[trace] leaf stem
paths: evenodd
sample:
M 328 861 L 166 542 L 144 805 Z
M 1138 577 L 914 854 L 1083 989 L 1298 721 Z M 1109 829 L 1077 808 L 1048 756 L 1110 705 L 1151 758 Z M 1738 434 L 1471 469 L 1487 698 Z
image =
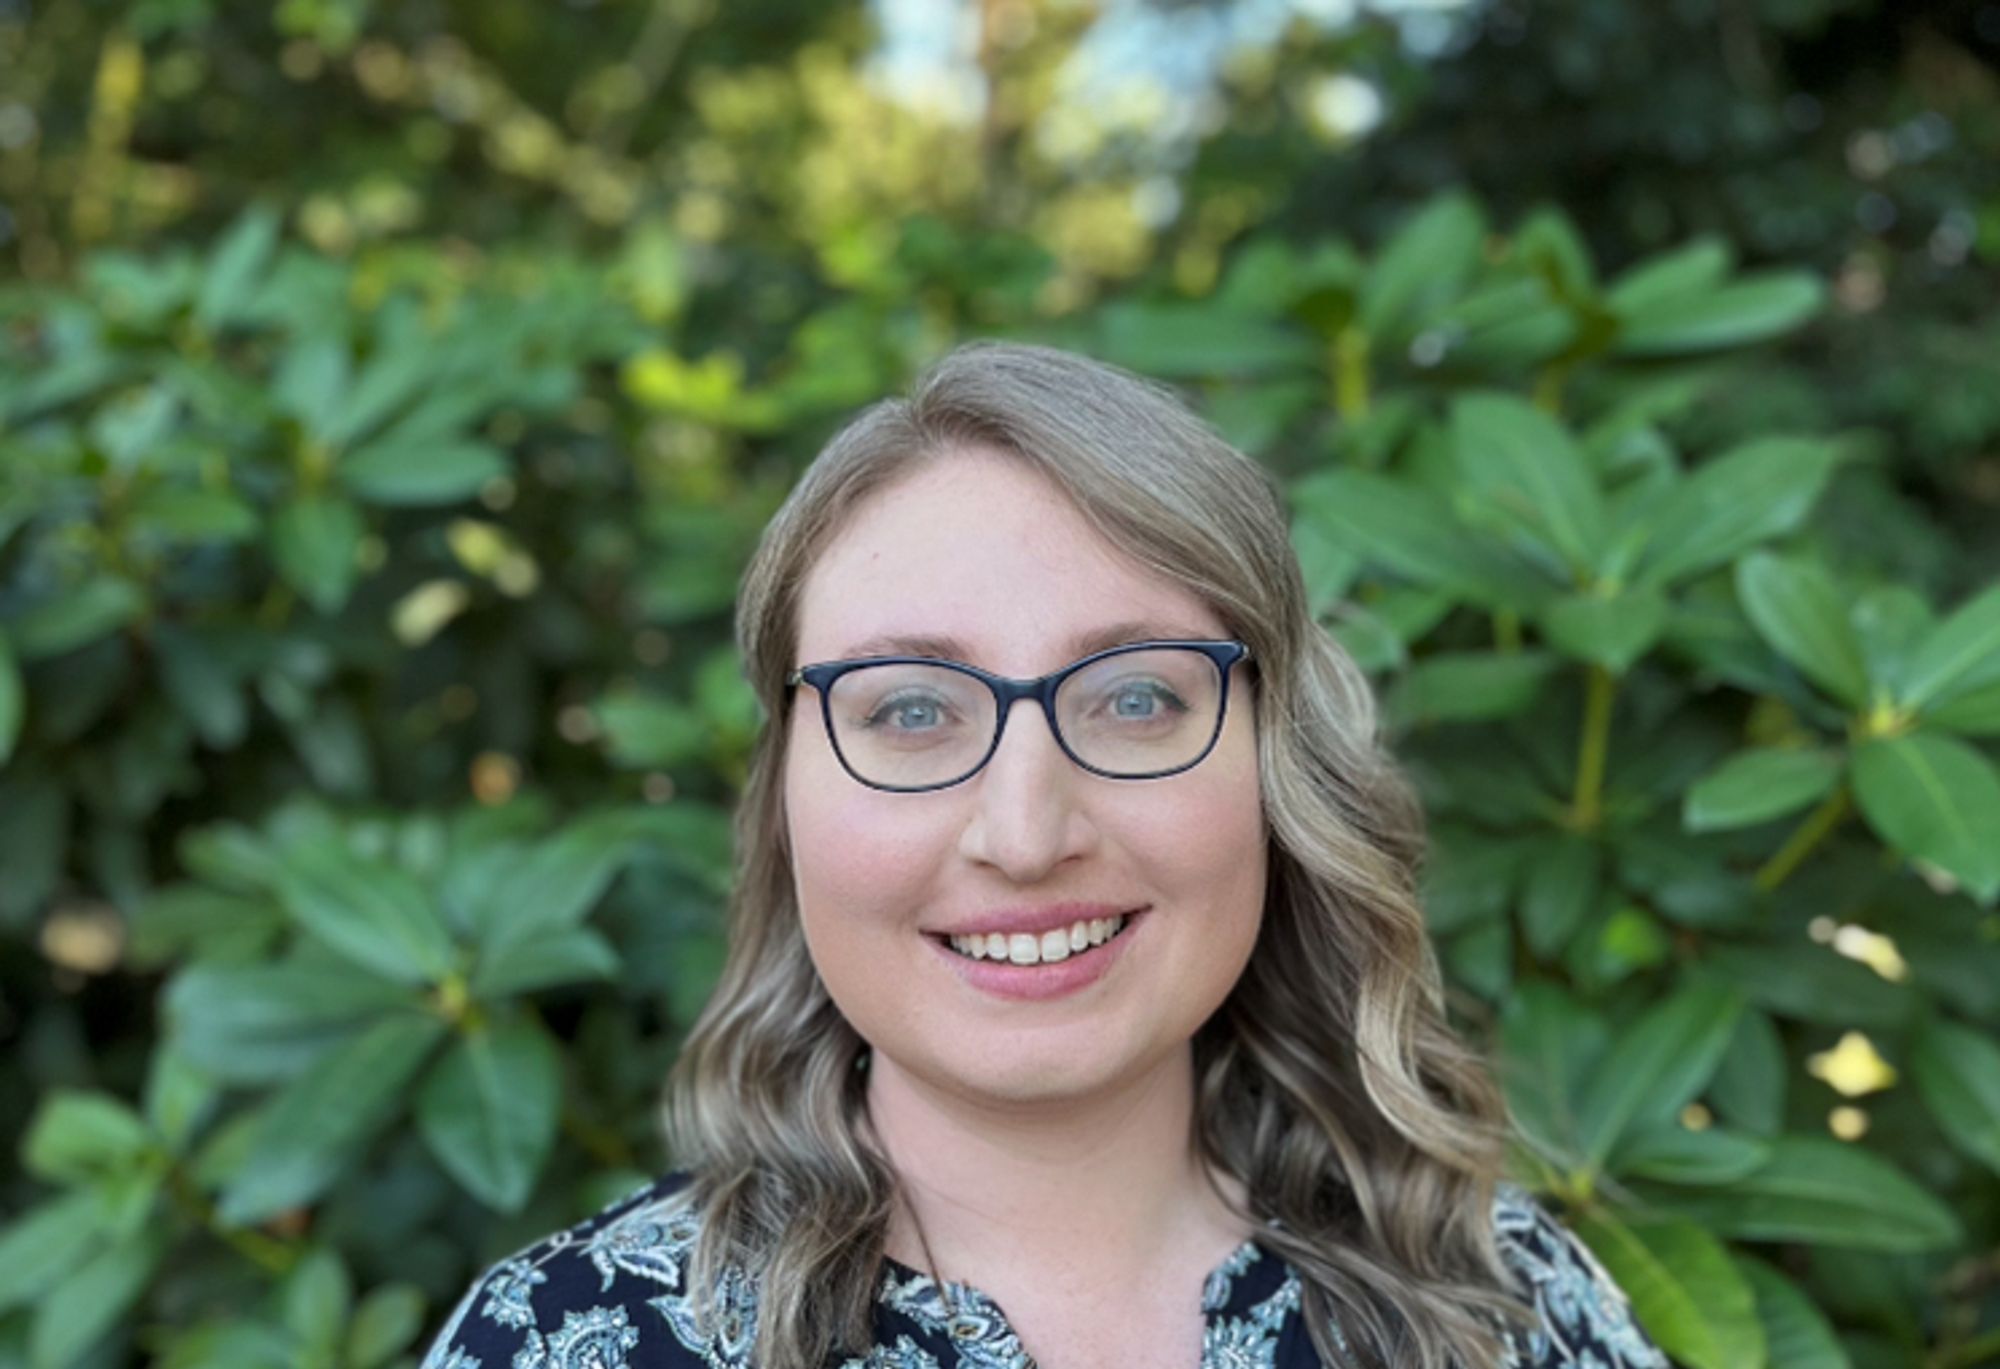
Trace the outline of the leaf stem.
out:
M 1333 347 L 1336 410 L 1342 418 L 1351 422 L 1365 419 L 1369 414 L 1371 406 L 1369 363 L 1369 341 L 1366 333 L 1357 326 L 1350 324 L 1340 329 L 1335 337 Z
M 1768 892 L 1776 887 L 1793 872 L 1817 844 L 1837 826 L 1848 810 L 1848 787 L 1841 783 L 1794 831 L 1784 844 L 1756 874 L 1753 883 L 1761 891 Z
M 1562 407 L 1562 395 L 1569 368 L 1565 363 L 1555 362 L 1544 367 L 1537 376 L 1534 387 L 1532 401 L 1537 408 L 1552 415 L 1560 415 Z
M 1580 742 L 1574 794 L 1569 816 L 1571 826 L 1578 831 L 1595 830 L 1601 819 L 1601 797 L 1616 681 L 1610 670 L 1598 663 L 1588 666 L 1584 717 Z
M 298 1244 L 274 1239 L 254 1230 L 228 1227 L 217 1221 L 215 1207 L 196 1187 L 185 1171 L 177 1165 L 168 1171 L 168 1190 L 183 1214 L 269 1273 L 280 1276 L 290 1270 L 299 1252 Z
M 637 1163 L 631 1147 L 618 1132 L 586 1117 L 572 1107 L 564 1106 L 560 1119 L 561 1128 L 600 1165 L 609 1168 L 631 1168 Z

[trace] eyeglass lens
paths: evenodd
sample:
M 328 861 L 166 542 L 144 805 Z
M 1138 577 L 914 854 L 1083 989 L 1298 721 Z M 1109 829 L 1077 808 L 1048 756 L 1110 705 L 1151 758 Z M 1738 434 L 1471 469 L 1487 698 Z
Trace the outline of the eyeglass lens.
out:
M 1055 701 L 1060 737 L 1084 763 L 1114 776 L 1139 778 L 1187 766 L 1202 754 L 1216 733 L 1221 703 L 1221 674 L 1212 658 L 1188 648 L 1154 648 L 1110 655 L 1067 677 L 1058 688 Z M 920 664 L 881 664 L 849 671 L 834 681 L 828 701 L 836 744 L 848 767 L 867 783 L 899 788 L 941 785 L 969 776 L 987 754 L 996 730 L 996 697 L 977 677 L 945 667 Z

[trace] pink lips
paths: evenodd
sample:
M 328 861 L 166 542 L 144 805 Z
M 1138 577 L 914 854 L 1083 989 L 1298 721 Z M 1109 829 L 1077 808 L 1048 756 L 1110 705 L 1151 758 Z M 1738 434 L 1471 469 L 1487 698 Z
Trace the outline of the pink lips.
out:
M 1144 905 L 1137 909 L 1110 903 L 1070 902 L 1054 904 L 997 909 L 970 917 L 958 925 L 924 929 L 932 935 L 947 937 L 998 933 L 1005 935 L 1021 933 L 1039 936 L 1051 930 L 1066 929 L 1075 923 L 1110 918 L 1135 911 L 1144 911 Z
M 1145 910 L 1127 914 L 1125 928 L 1110 940 L 1052 964 L 1020 965 L 997 961 L 971 959 L 952 950 L 948 943 L 935 937 L 926 937 L 966 984 L 997 997 L 1019 1001 L 1045 1001 L 1078 992 L 1101 979 L 1119 959 L 1145 919 Z

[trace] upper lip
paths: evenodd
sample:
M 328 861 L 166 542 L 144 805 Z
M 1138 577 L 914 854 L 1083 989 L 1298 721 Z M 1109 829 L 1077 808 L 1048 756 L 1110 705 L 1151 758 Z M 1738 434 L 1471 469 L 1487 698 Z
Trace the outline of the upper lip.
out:
M 992 909 L 969 917 L 948 927 L 928 929 L 932 935 L 947 937 L 982 935 L 994 933 L 1039 935 L 1052 930 L 1067 928 L 1076 922 L 1110 918 L 1144 911 L 1148 905 L 1126 906 L 1104 903 L 1071 902 L 1033 906 L 1021 906 Z

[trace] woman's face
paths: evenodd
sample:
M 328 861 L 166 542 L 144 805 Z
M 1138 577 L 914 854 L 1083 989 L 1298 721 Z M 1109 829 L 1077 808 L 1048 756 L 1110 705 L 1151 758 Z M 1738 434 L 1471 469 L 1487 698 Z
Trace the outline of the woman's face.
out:
M 784 790 L 796 890 L 811 957 L 838 1008 L 879 1056 L 935 1088 L 992 1105 L 1076 1098 L 1134 1082 L 1187 1044 L 1236 983 L 1258 934 L 1267 877 L 1249 672 L 1232 669 L 1224 726 L 1211 752 L 1193 768 L 1160 779 L 1117 780 L 1086 773 L 1062 752 L 1034 701 L 1016 703 L 997 751 L 977 775 L 951 788 L 909 794 L 872 790 L 847 775 L 826 738 L 817 692 L 803 684 L 792 693 Z M 881 635 L 954 637 L 964 662 L 1019 679 L 1042 676 L 1090 652 L 1074 645 L 1094 630 L 1138 620 L 1155 627 L 1132 638 L 1226 639 L 1228 629 L 1193 593 L 1131 561 L 1094 531 L 1052 483 L 1004 455 L 974 446 L 926 466 L 862 503 L 810 572 L 800 607 L 798 664 L 898 652 L 862 644 Z M 1097 951 L 1102 973 L 1066 993 L 1024 998 L 979 982 L 1001 962 L 966 960 L 935 934 L 997 911 L 1073 902 L 1146 910 Z M 1003 975 L 1081 974 L 1086 956 Z

